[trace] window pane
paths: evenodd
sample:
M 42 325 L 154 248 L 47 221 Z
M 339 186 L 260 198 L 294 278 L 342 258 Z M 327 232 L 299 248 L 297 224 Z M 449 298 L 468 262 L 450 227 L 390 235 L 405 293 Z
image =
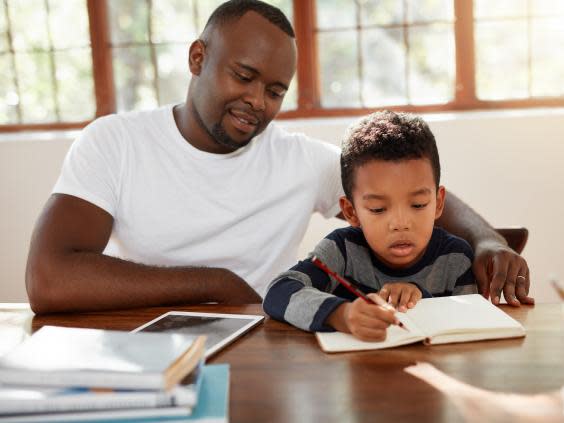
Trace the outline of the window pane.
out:
M 564 17 L 549 19 L 537 19 L 533 21 L 532 32 L 533 37 L 532 44 L 532 96 L 559 96 L 564 95 L 564 86 L 563 82 L 564 68 L 564 59 L 561 51 L 564 44 Z
M 168 45 L 158 46 L 156 49 L 158 59 L 159 85 L 160 104 L 166 104 L 183 102 L 185 100 L 190 77 L 190 73 L 188 67 L 188 46 L 185 44 Z
M 92 76 L 92 63 L 91 52 L 89 48 L 86 49 L 75 49 L 67 50 L 55 53 L 56 73 L 58 84 L 58 96 L 61 121 L 79 121 L 91 119 L 95 116 L 95 109 L 94 90 Z
M 154 42 L 190 42 L 199 36 L 199 28 L 197 28 L 197 20 L 195 16 L 196 9 L 194 8 L 195 2 L 183 0 L 153 0 L 152 38 Z
M 89 27 L 86 0 L 49 0 L 49 26 L 51 33 L 54 48 L 57 49 L 72 47 L 84 47 L 90 45 L 89 32 Z
M 337 32 L 319 33 L 318 37 L 320 61 L 322 95 L 321 102 L 324 107 L 360 107 L 359 86 L 356 43 L 357 37 L 356 31 L 339 31 Z
M 527 16 L 527 0 L 474 0 L 474 17 L 479 19 L 484 18 L 493 18 L 516 17 L 523 17 Z
M 528 96 L 527 39 L 527 29 L 526 22 L 513 21 L 511 22 L 476 23 L 475 28 L 476 52 L 476 78 L 477 94 L 480 99 L 493 100 L 523 98 Z
M 455 72 L 455 54 L 453 30 L 452 24 L 434 24 L 426 26 L 417 26 L 409 30 L 409 82 L 411 103 L 420 104 L 446 103 L 454 98 Z
M 453 21 L 454 17 L 454 0 L 408 0 L 408 23 L 419 22 L 444 21 Z
M 30 54 L 20 53 L 15 55 L 16 63 L 16 70 L 19 82 L 20 96 L 20 101 L 24 123 L 39 123 L 56 121 L 55 106 L 55 96 L 53 85 L 49 55 L 48 53 L 34 53 Z
M 11 57 L 9 54 L 0 55 L 0 73 L 3 77 L 0 86 L 0 124 L 13 124 L 18 123 L 17 107 L 19 100 L 13 81 L 14 81 L 13 69 Z
M 114 78 L 116 87 L 117 107 L 118 111 L 123 111 L 137 109 L 144 109 L 156 107 L 157 103 L 154 85 L 154 74 L 149 47 L 125 47 L 123 48 L 115 48 L 113 53 Z
M 20 0 L 8 2 L 9 11 L 14 49 L 21 51 L 44 50 L 49 49 L 48 41 L 47 22 L 44 3 L 36 0 Z
M 405 53 L 403 33 L 402 29 L 374 29 L 362 31 L 362 38 L 364 73 L 363 96 L 366 106 L 374 107 L 384 105 L 404 104 L 407 100 L 406 96 L 405 75 Z M 351 73 L 351 77 L 357 76 Z
M 109 15 L 112 45 L 135 42 L 148 42 L 148 10 L 146 1 L 136 0 L 109 0 Z
M 324 29 L 347 28 L 352 28 L 356 27 L 356 8 L 354 0 L 317 0 L 317 29 Z
M 385 25 L 402 23 L 404 10 L 403 6 L 404 2 L 395 0 L 384 0 L 380 1 L 368 0 L 360 1 L 361 7 L 361 23 L 363 26 L 370 25 Z M 318 1 L 318 8 L 323 8 L 325 2 L 319 3 Z

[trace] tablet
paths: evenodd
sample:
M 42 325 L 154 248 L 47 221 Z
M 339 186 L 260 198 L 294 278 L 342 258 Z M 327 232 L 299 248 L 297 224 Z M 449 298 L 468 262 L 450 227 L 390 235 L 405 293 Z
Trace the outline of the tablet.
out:
M 197 335 L 207 335 L 205 357 L 208 358 L 264 320 L 264 316 L 258 315 L 229 314 L 215 313 L 187 312 L 170 311 L 148 322 L 133 330 L 132 332 L 146 331 L 155 332 L 179 332 L 184 334 Z

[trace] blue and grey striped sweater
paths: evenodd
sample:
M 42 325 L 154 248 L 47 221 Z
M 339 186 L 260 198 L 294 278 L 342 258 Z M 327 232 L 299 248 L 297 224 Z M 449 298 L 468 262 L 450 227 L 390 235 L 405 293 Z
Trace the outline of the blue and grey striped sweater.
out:
M 468 294 L 477 292 L 477 287 L 471 267 L 473 259 L 472 249 L 467 242 L 439 228 L 434 228 L 430 242 L 423 256 L 416 264 L 404 269 L 392 269 L 380 261 L 372 252 L 360 228 L 348 227 L 335 230 L 321 241 L 307 259 L 299 262 L 289 270 L 281 274 L 271 282 L 263 303 L 264 311 L 275 319 L 287 322 L 302 329 L 312 331 L 333 331 L 333 328 L 325 324 L 327 318 L 342 302 L 355 300 L 355 296 L 314 265 L 310 258 L 315 255 L 337 273 L 356 285 L 366 293 L 377 292 L 385 283 L 402 281 L 415 283 L 426 297 Z

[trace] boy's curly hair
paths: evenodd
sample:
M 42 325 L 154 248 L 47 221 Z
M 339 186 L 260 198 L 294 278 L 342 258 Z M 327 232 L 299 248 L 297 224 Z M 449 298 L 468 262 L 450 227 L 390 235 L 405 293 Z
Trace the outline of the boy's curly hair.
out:
M 354 173 L 357 168 L 372 160 L 397 161 L 425 158 L 429 159 L 433 170 L 435 182 L 438 188 L 440 179 L 440 163 L 435 138 L 427 124 L 419 117 L 406 113 L 397 113 L 389 111 L 383 111 L 368 115 L 349 128 L 342 143 L 341 164 L 341 176 L 343 188 L 346 196 L 351 202 L 354 183 Z

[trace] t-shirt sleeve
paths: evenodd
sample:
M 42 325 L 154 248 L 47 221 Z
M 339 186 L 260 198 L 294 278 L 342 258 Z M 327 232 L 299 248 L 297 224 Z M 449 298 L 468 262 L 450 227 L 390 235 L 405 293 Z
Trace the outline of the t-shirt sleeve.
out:
M 314 139 L 308 138 L 308 142 L 310 161 L 312 168 L 315 173 L 317 184 L 317 193 L 314 207 L 314 211 L 318 212 L 326 218 L 334 217 L 340 212 L 339 199 L 344 194 L 342 188 L 340 170 L 340 148 L 327 142 Z
M 71 146 L 65 158 L 60 175 L 51 193 L 68 194 L 85 200 L 101 208 L 115 217 L 118 202 L 119 182 L 122 155 L 120 150 L 121 146 L 117 124 L 110 116 L 95 121 L 83 129 Z

